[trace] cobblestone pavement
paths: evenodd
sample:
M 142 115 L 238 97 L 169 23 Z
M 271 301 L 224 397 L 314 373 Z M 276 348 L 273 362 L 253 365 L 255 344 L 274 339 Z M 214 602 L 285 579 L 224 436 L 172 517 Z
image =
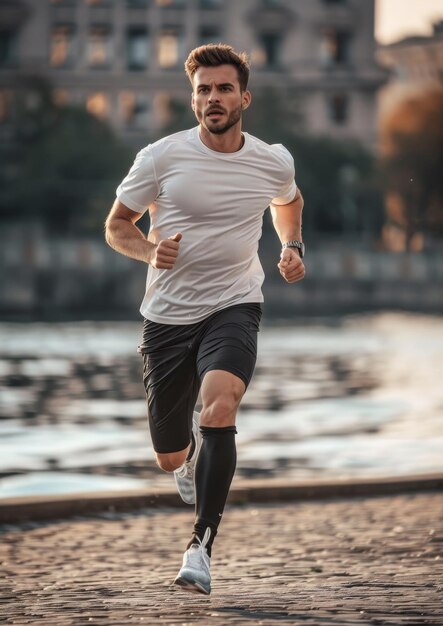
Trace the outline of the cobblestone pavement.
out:
M 0 623 L 57 626 L 90 624 L 123 626 L 137 624 L 192 626 L 303 624 L 342 626 L 353 624 L 390 625 L 443 624 L 443 495 L 436 493 L 386 497 L 229 507 L 222 523 L 212 559 L 213 593 L 209 598 L 192 595 L 170 585 L 179 567 L 193 518 L 192 510 L 147 510 L 126 514 L 105 514 L 89 518 L 2 527 L 0 551 L 2 578 Z

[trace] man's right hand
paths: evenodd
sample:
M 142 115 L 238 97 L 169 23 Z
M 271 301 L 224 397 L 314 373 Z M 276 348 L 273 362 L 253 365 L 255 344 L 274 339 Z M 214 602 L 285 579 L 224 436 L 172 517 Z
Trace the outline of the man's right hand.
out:
M 168 238 L 169 239 L 162 240 L 156 245 L 151 254 L 150 263 L 155 269 L 172 269 L 174 266 L 179 253 L 180 241 L 182 238 L 182 233 L 176 233 L 175 235 Z

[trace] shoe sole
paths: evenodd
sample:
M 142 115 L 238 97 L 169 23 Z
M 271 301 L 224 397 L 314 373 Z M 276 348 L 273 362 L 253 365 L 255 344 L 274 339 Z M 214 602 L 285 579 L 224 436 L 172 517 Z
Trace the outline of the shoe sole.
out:
M 206 595 L 210 595 L 210 589 L 208 590 L 205 588 L 198 582 L 189 580 L 183 577 L 178 577 L 174 580 L 174 584 L 180 586 L 184 590 L 193 593 Z

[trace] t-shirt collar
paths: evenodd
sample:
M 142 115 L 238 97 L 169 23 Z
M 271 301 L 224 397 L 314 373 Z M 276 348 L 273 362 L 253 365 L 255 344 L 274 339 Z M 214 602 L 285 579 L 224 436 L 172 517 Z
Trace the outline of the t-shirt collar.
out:
M 219 158 L 224 159 L 234 159 L 244 154 L 248 146 L 249 140 L 248 133 L 242 132 L 244 138 L 244 142 L 242 147 L 238 150 L 234 152 L 229 152 L 227 153 L 214 150 L 205 145 L 200 136 L 200 127 L 198 126 L 193 129 L 194 131 L 194 138 L 196 142 L 201 149 L 207 153 Z

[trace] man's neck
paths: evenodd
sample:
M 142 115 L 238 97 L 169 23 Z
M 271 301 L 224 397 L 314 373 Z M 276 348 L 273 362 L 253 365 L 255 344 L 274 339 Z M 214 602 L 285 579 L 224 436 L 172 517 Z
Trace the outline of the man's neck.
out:
M 211 133 L 206 129 L 200 125 L 199 131 L 202 142 L 209 148 L 215 151 L 226 153 L 236 152 L 241 149 L 244 143 L 244 137 L 241 131 L 241 126 L 237 125 L 228 130 L 226 133 L 219 134 Z

